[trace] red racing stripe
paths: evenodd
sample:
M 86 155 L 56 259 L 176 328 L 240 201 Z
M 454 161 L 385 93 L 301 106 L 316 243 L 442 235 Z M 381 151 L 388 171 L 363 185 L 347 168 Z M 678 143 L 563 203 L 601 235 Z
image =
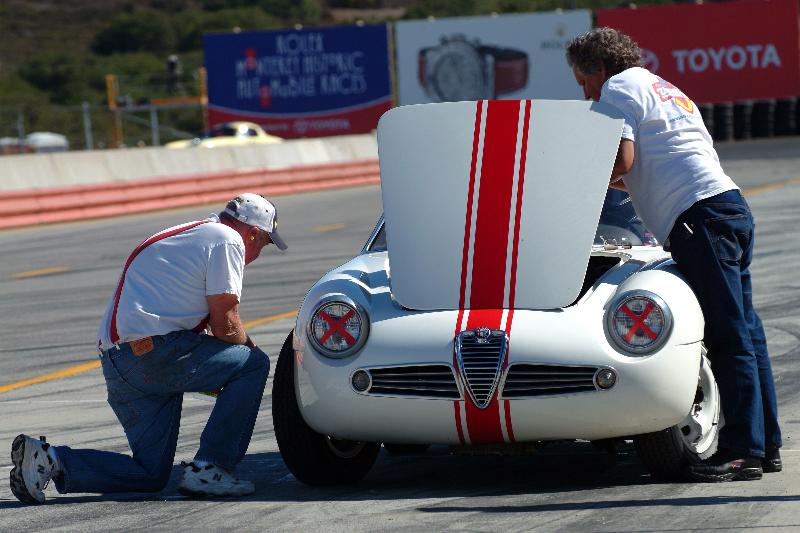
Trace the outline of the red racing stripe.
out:
M 461 412 L 460 405 L 461 401 L 458 400 L 454 402 L 455 418 L 456 428 L 460 444 L 464 444 L 466 442 L 464 436 L 461 417 Z
M 483 327 L 499 329 L 502 321 L 509 233 L 510 212 L 515 175 L 515 162 L 520 105 L 519 101 L 489 101 L 487 107 L 480 180 L 471 275 L 472 279 L 469 306 L 470 312 L 465 330 Z M 465 402 L 467 427 L 471 442 L 475 444 L 503 442 L 497 391 L 485 409 L 480 409 L 469 400 Z
M 158 234 L 151 237 L 139 244 L 126 261 L 115 292 L 113 309 L 110 326 L 110 340 L 115 344 L 119 342 L 119 337 L 116 325 L 116 320 L 118 307 L 125 278 L 127 271 L 135 258 L 146 248 L 154 243 L 210 221 L 205 220 L 186 225 L 167 232 Z
M 509 310 L 506 323 L 505 331 L 508 336 L 508 340 L 509 344 L 507 348 L 506 356 L 502 364 L 503 373 L 508 368 L 511 349 L 511 332 L 514 314 L 514 310 L 512 306 Z M 504 408 L 506 431 L 509 442 L 515 442 L 512 424 L 512 419 L 510 411 L 510 404 L 509 400 L 504 400 L 505 402 Z M 513 302 L 513 288 L 509 299 Z M 514 278 L 512 274 L 511 284 L 512 288 L 514 284 Z M 512 258 L 512 262 L 515 262 L 516 257 Z M 516 245 L 514 248 L 516 254 Z
M 493 398 L 485 408 L 478 408 L 469 397 L 465 402 L 467 425 L 471 443 L 475 444 L 488 443 L 496 443 L 504 441 L 500 424 L 499 406 L 497 396 L 497 391 L 495 391 Z M 503 309 L 493 309 L 491 310 L 471 310 L 468 319 L 465 329 L 475 329 L 481 327 L 486 327 L 492 329 L 499 329 L 502 319 Z
M 531 111 L 531 100 L 525 100 L 525 111 L 521 144 L 521 150 L 519 166 L 519 174 L 517 190 L 515 219 L 513 235 L 513 243 L 511 265 L 509 300 L 509 309 L 513 311 L 515 304 L 516 277 L 518 260 L 518 250 L 524 185 L 529 127 L 529 123 Z M 511 315 L 507 322 L 507 334 L 511 331 Z
M 476 106 L 476 111 L 473 135 L 473 142 L 465 219 L 465 227 L 462 254 L 461 282 L 460 287 L 459 308 L 454 337 L 460 332 L 464 309 L 469 251 L 469 244 L 471 233 L 471 225 L 478 153 L 482 114 L 482 101 L 477 101 Z M 462 400 L 455 400 L 454 405 L 454 413 L 457 431 L 460 443 L 464 445 L 465 441 L 462 426 L 459 402 Z M 455 370 L 457 381 L 461 378 L 454 348 L 453 353 L 453 366 Z
M 469 183 L 468 188 L 464 240 L 462 254 L 461 283 L 459 305 L 459 309 L 465 309 L 465 298 L 467 277 L 468 273 L 469 243 L 471 235 L 471 225 L 473 206 L 474 189 L 475 185 L 478 153 L 482 114 L 482 101 L 477 102 L 473 141 Z M 456 327 L 460 327 L 460 322 Z
M 508 437 L 508 441 L 512 443 L 516 442 L 513 431 L 511 414 L 510 409 L 511 402 L 508 400 L 503 400 L 505 403 L 505 416 L 506 428 Z
M 502 309 L 503 305 L 511 196 L 515 177 L 514 170 L 520 102 L 516 101 L 488 101 L 485 128 L 473 256 L 472 279 L 469 309 Z
M 462 425 L 460 403 L 464 400 L 454 400 L 454 415 L 456 428 L 460 444 L 465 444 L 465 440 Z M 457 337 L 460 331 L 464 313 L 464 309 L 460 307 L 457 317 L 454 338 Z M 456 380 L 459 384 L 461 381 L 459 367 L 454 343 L 453 350 L 453 365 L 456 375 Z
M 513 235 L 509 297 L 509 311 L 506 323 L 506 332 L 509 337 L 509 346 L 503 366 L 504 371 L 508 366 L 511 348 L 511 333 L 515 304 L 516 277 L 517 273 L 519 240 L 526 162 L 531 106 L 531 101 L 526 99 L 521 144 L 521 149 L 519 167 L 514 228 Z M 512 420 L 509 401 L 505 399 L 505 418 L 507 433 L 510 443 L 515 441 L 513 433 Z

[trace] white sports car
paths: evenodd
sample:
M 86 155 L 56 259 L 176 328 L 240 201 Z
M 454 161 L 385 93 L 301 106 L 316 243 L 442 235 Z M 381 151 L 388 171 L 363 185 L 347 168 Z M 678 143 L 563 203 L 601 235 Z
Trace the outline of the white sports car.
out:
M 256 144 L 274 144 L 283 142 L 282 138 L 269 134 L 259 125 L 255 123 L 242 121 L 235 121 L 215 125 L 210 130 L 195 138 L 172 141 L 164 145 L 168 148 L 175 149 L 196 147 L 209 148 L 232 146 L 240 146 Z
M 276 438 L 285 463 L 296 478 L 311 485 L 356 482 L 368 473 L 383 442 L 388 450 L 425 449 L 430 443 L 477 448 L 516 448 L 532 443 L 569 439 L 632 439 L 646 468 L 657 478 L 674 478 L 686 464 L 714 453 L 721 419 L 717 387 L 702 344 L 704 322 L 698 302 L 671 259 L 639 222 L 629 202 L 609 193 L 600 215 L 623 124 L 612 109 L 592 102 L 534 100 L 463 102 L 401 107 L 384 114 L 378 132 L 384 214 L 360 254 L 323 277 L 309 291 L 280 354 L 273 386 L 273 415 Z

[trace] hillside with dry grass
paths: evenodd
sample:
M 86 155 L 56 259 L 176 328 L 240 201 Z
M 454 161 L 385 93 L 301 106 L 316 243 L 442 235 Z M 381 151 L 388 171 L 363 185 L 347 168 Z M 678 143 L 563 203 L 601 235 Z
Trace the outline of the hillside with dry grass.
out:
M 198 93 L 197 71 L 202 65 L 202 34 L 213 31 L 251 30 L 341 24 L 362 20 L 372 22 L 405 18 L 442 17 L 531 11 L 573 7 L 586 8 L 619 5 L 621 0 L 0 0 L 0 137 L 21 137 L 32 131 L 52 131 L 67 135 L 73 148 L 84 148 L 87 143 L 84 120 L 92 125 L 93 147 L 109 146 L 112 120 L 107 109 L 106 74 L 117 75 L 120 95 L 130 104 L 168 96 L 190 96 Z M 202 128 L 200 109 L 179 109 L 159 112 L 161 142 L 190 135 Z M 151 134 L 148 114 L 125 113 L 125 141 L 127 145 L 150 144 Z M 170 82 L 166 58 L 176 54 L 180 63 L 178 80 Z

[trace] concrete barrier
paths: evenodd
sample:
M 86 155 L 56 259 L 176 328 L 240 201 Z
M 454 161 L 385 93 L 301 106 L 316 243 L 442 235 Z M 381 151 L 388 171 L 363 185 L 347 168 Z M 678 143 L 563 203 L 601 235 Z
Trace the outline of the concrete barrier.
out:
M 0 228 L 6 228 L 105 217 L 228 200 L 244 190 L 271 196 L 316 190 L 373 184 L 379 183 L 379 169 L 377 160 L 369 160 L 299 166 L 280 170 L 256 170 L 194 174 L 162 178 L 123 181 L 66 187 L 40 189 L 33 195 L 30 190 L 0 193 Z
M 301 192 L 380 183 L 376 141 L 374 135 L 355 135 L 323 139 L 296 140 L 272 145 L 252 145 L 233 147 L 172 149 L 150 148 L 20 155 L 0 157 L 0 229 L 112 216 L 227 200 L 243 190 L 271 196 Z
M 317 165 L 378 158 L 375 135 L 351 135 L 330 138 L 291 140 L 278 144 L 207 148 L 166 149 L 162 147 L 64 152 L 60 153 L 11 155 L 0 157 L 0 192 L 7 191 L 62 187 L 120 181 L 129 181 L 153 178 L 255 169 L 270 170 L 306 165 Z

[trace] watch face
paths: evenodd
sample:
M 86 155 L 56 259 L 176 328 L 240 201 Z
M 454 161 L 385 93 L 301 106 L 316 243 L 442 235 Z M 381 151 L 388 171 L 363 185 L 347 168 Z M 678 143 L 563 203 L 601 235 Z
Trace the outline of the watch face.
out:
M 435 101 L 466 101 L 490 98 L 486 76 L 484 60 L 475 48 L 466 42 L 451 42 L 443 45 L 430 59 L 427 70 L 427 75 L 429 94 Z

